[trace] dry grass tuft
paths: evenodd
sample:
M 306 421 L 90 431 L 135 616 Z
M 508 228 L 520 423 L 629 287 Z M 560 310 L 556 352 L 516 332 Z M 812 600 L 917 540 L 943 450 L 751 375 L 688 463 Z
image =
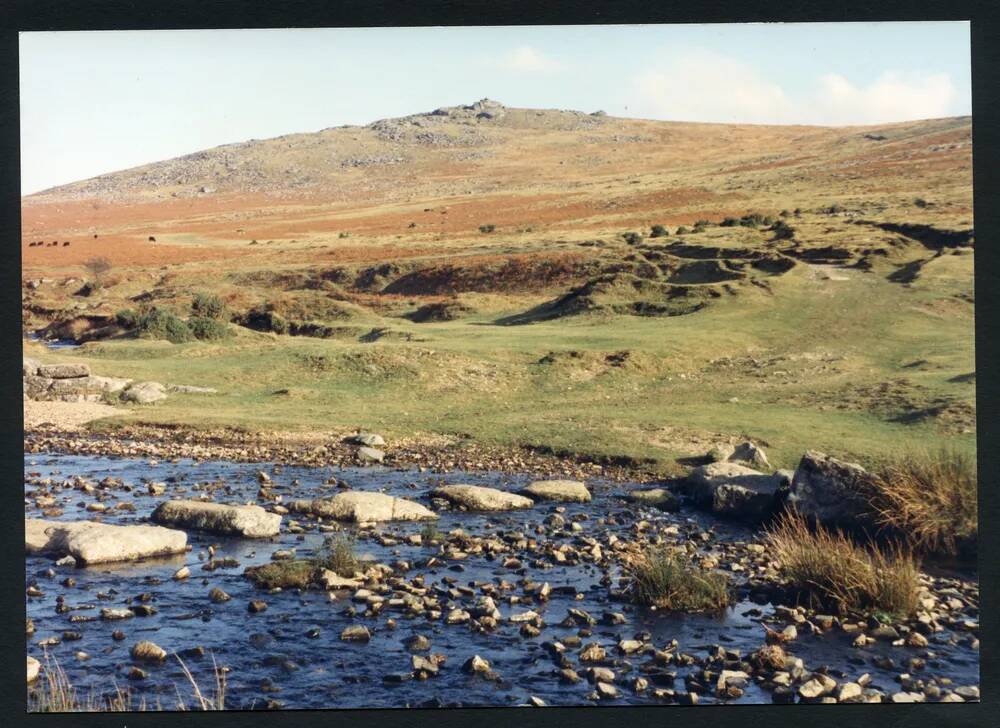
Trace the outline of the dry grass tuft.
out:
M 839 613 L 878 611 L 898 616 L 910 615 L 917 607 L 919 566 L 911 552 L 898 544 L 883 550 L 876 548 L 867 549 L 858 545 L 841 531 L 831 531 L 818 526 L 812 531 L 803 517 L 796 513 L 785 513 L 766 534 L 774 557 L 779 563 L 781 572 L 797 588 L 806 594 L 813 606 L 831 609 Z
M 43 673 L 38 683 L 29 688 L 27 712 L 61 713 L 74 712 L 139 712 L 167 710 L 182 711 L 197 710 L 206 711 L 225 710 L 226 679 L 224 670 L 218 666 L 213 655 L 214 688 L 212 694 L 206 698 L 194 677 L 181 658 L 175 655 L 190 686 L 193 698 L 192 707 L 188 707 L 177 686 L 177 702 L 175 706 L 163 707 L 158 700 L 154 705 L 148 705 L 144 698 L 135 704 L 129 691 L 114 685 L 113 692 L 102 696 L 95 695 L 92 690 L 85 698 L 81 698 L 57 660 L 46 654 Z
M 631 583 L 629 588 L 634 601 L 639 604 L 675 611 L 701 611 L 725 608 L 730 602 L 729 580 L 725 574 L 701 569 L 678 554 L 665 550 L 655 550 L 646 554 L 628 567 Z
M 957 554 L 963 545 L 975 541 L 978 534 L 978 514 L 976 462 L 973 456 L 953 450 L 943 449 L 908 456 L 884 465 L 873 479 L 874 493 L 870 501 L 882 524 L 901 534 L 914 549 L 930 553 Z

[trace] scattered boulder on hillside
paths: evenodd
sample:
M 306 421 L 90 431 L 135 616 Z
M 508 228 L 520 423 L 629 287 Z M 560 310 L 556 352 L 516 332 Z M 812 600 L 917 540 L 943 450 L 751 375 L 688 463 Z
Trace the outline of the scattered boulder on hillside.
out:
M 140 404 L 147 404 L 163 400 L 167 398 L 166 388 L 160 382 L 142 382 L 131 385 L 122 392 L 122 400 L 133 402 Z
M 843 461 L 816 451 L 807 451 L 803 456 L 795 472 L 788 497 L 788 504 L 804 515 L 825 525 L 849 528 L 865 528 L 873 526 L 871 511 L 867 498 L 872 476 L 860 465 Z
M 755 468 L 762 469 L 769 469 L 770 465 L 763 449 L 751 442 L 747 441 L 736 446 L 733 453 L 727 458 L 731 462 L 744 462 Z
M 187 535 L 183 531 L 156 526 L 142 525 L 119 526 L 88 521 L 76 522 L 47 521 L 36 519 L 25 519 L 26 549 L 27 553 L 41 553 L 53 556 L 72 556 L 78 564 L 85 565 L 114 562 L 136 561 L 145 558 L 183 553 L 187 546 Z
M 40 365 L 37 372 L 39 376 L 54 379 L 67 379 L 84 377 L 88 377 L 90 374 L 89 366 L 85 364 L 50 364 L 48 365 Z
M 677 511 L 680 507 L 680 501 L 676 495 L 667 489 L 661 488 L 652 488 L 650 489 L 644 489 L 632 490 L 625 494 L 625 498 L 629 501 L 635 503 L 654 507 L 664 511 Z
M 535 500 L 585 503 L 591 501 L 591 495 L 583 482 L 570 480 L 549 480 L 533 482 L 519 492 Z
M 431 496 L 444 499 L 456 505 L 463 506 L 469 510 L 488 511 L 499 511 L 531 508 L 535 504 L 532 499 L 519 495 L 496 489 L 480 486 L 461 484 L 440 486 L 431 491 Z
M 438 517 L 434 512 L 416 502 L 380 493 L 371 492 L 351 491 L 328 497 L 317 498 L 310 502 L 309 511 L 317 515 L 350 522 L 434 520 Z
M 268 512 L 256 505 L 242 505 L 236 506 L 188 500 L 171 500 L 160 504 L 152 513 L 151 518 L 154 522 L 180 526 L 222 534 L 249 537 L 268 537 L 279 534 L 282 515 Z
M 165 386 L 165 390 L 170 392 L 186 394 L 213 394 L 217 393 L 217 390 L 213 388 L 189 385 L 167 384 Z
M 718 514 L 749 520 L 759 520 L 775 510 L 779 506 L 788 486 L 787 480 L 779 474 L 768 475 L 736 463 L 726 462 L 716 462 L 696 468 L 685 478 L 692 498 L 699 507 L 709 509 Z

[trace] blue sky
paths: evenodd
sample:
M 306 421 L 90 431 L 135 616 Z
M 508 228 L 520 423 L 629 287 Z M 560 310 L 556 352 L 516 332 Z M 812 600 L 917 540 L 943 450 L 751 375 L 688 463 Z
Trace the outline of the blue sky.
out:
M 21 33 L 20 61 L 22 194 L 227 143 L 411 114 L 489 97 L 511 106 L 574 109 L 653 119 L 747 123 L 862 124 L 971 114 L 969 26 L 964 22 L 764 24 L 165 31 Z

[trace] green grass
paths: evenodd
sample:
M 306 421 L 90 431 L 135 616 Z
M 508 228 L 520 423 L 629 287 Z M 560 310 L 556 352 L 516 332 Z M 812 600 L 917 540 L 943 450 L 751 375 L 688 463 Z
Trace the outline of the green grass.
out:
M 137 408 L 118 421 L 161 423 L 200 428 L 228 427 L 309 432 L 356 427 L 393 436 L 426 433 L 466 436 L 490 445 L 526 445 L 591 456 L 622 456 L 652 460 L 659 471 L 677 471 L 676 459 L 707 453 L 713 442 L 738 435 L 763 442 L 775 467 L 794 467 L 804 450 L 816 449 L 869 464 L 893 455 L 903 446 L 924 447 L 945 439 L 958 451 L 975 454 L 975 432 L 942 432 L 932 419 L 910 423 L 896 421 L 860 394 L 851 406 L 840 407 L 854 392 L 902 377 L 909 381 L 916 407 L 942 397 L 974 404 L 975 382 L 948 382 L 975 370 L 971 310 L 947 303 L 971 283 L 972 255 L 947 261 L 947 276 L 931 273 L 907 287 L 885 281 L 883 272 L 846 271 L 847 281 L 820 280 L 803 265 L 772 281 L 773 297 L 755 289 L 721 299 L 696 314 L 665 318 L 607 315 L 578 316 L 519 326 L 496 325 L 497 319 L 521 312 L 552 297 L 537 294 L 516 299 L 470 294 L 462 297 L 477 313 L 455 321 L 416 324 L 396 316 L 367 313 L 349 322 L 363 329 L 383 327 L 415 337 L 411 342 L 390 336 L 368 344 L 350 338 L 318 339 L 257 333 L 233 326 L 233 336 L 223 342 L 107 341 L 82 347 L 79 351 L 41 352 L 42 360 L 86 360 L 97 374 L 218 388 L 219 395 L 174 395 L 156 406 Z M 632 355 L 622 366 L 611 365 L 607 355 L 625 350 Z M 582 357 L 556 356 L 551 363 L 539 363 L 548 353 L 582 352 Z M 725 356 L 737 363 L 727 369 L 711 362 Z M 403 300 L 400 311 L 413 309 Z
M 701 611 L 721 609 L 728 605 L 731 597 L 728 578 L 724 573 L 705 570 L 688 561 L 680 555 L 666 550 L 656 550 L 648 553 L 627 568 L 630 580 L 629 593 L 637 604 L 675 611 Z

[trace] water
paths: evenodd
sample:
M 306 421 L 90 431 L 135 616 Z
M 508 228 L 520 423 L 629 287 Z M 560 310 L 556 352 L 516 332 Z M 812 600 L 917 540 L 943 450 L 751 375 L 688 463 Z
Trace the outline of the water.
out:
M 505 617 L 531 608 L 542 614 L 546 624 L 537 638 L 522 638 L 518 624 L 503 622 L 493 634 L 477 634 L 465 626 L 411 617 L 386 609 L 376 618 L 345 615 L 351 596 L 332 602 L 323 591 L 264 593 L 241 574 L 246 566 L 268 562 L 276 548 L 295 548 L 297 556 L 311 556 L 327 535 L 316 530 L 300 535 L 285 532 L 272 539 L 229 539 L 189 530 L 190 553 L 172 558 L 115 566 L 55 567 L 47 557 L 28 556 L 25 575 L 45 593 L 26 602 L 37 631 L 29 639 L 29 653 L 46 662 L 39 641 L 74 630 L 83 637 L 47 648 L 82 695 L 107 693 L 115 685 L 129 688 L 135 699 L 174 708 L 178 687 L 187 700 L 191 692 L 176 659 L 148 667 L 145 681 L 127 680 L 132 644 L 149 638 L 172 653 L 202 646 L 206 656 L 183 658 L 205 694 L 212 692 L 214 661 L 229 668 L 226 705 L 230 708 L 255 708 L 274 698 L 286 708 L 369 708 L 417 705 L 434 698 L 445 704 L 506 706 L 537 696 L 551 705 L 585 705 L 593 688 L 587 681 L 563 685 L 542 643 L 575 634 L 578 629 L 558 626 L 571 606 L 586 610 L 598 619 L 607 610 L 626 614 L 625 625 L 595 625 L 582 643 L 600 642 L 613 658 L 617 642 L 648 630 L 657 649 L 676 638 L 680 651 L 701 657 L 713 643 L 748 654 L 763 643 L 761 620 L 772 608 L 743 600 L 721 615 L 675 615 L 652 612 L 611 600 L 601 569 L 593 565 L 535 567 L 529 554 L 522 555 L 523 571 L 513 571 L 480 555 L 427 568 L 415 566 L 405 578 L 423 574 L 428 588 L 465 585 L 475 581 L 518 583 L 524 576 L 557 587 L 572 585 L 584 599 L 554 593 L 548 603 L 532 605 L 497 604 Z M 153 464 L 144 460 L 34 454 L 24 458 L 28 492 L 44 477 L 59 483 L 77 474 L 95 481 L 112 475 L 135 487 L 132 492 L 113 489 L 105 503 L 132 502 L 136 512 L 111 511 L 103 516 L 105 523 L 140 523 L 162 499 L 199 496 L 196 485 L 223 481 L 230 492 L 215 492 L 217 502 L 247 502 L 258 493 L 257 470 L 268 471 L 286 500 L 335 494 L 339 489 L 322 485 L 331 475 L 347 481 L 357 490 L 377 490 L 429 504 L 427 492 L 443 481 L 473 483 L 514 490 L 530 479 L 493 473 L 439 475 L 377 468 L 355 469 L 285 467 L 275 475 L 270 464 L 182 461 Z M 595 499 L 590 504 L 565 504 L 565 518 L 586 512 L 582 536 L 614 531 L 625 540 L 637 519 L 711 528 L 717 540 L 749 540 L 752 532 L 691 511 L 671 514 L 637 508 L 618 497 L 627 486 L 589 481 Z M 893 693 L 894 677 L 917 651 L 880 644 L 865 650 L 852 649 L 848 635 L 801 636 L 788 650 L 814 669 L 822 664 L 851 678 L 870 672 L 874 686 Z M 474 536 L 514 530 L 543 539 L 533 531 L 557 505 L 541 504 L 527 512 L 484 514 L 444 511 L 436 527 L 443 533 L 459 527 Z M 956 685 L 978 684 L 978 654 L 965 645 L 942 645 L 931 642 L 939 660 L 926 672 L 952 678 Z M 402 641 L 415 632 L 431 638 L 431 652 L 448 656 L 440 674 L 425 681 L 384 682 L 384 676 L 411 672 L 410 655 Z M 381 545 L 373 538 L 360 536 L 356 550 L 385 564 L 402 559 L 414 564 L 437 553 L 435 546 Z M 100 608 L 133 605 L 142 593 L 149 593 L 157 614 L 125 620 L 69 623 L 70 615 L 98 615 Z M 68 521 L 92 517 L 83 508 L 97 496 L 70 489 L 52 489 Z M 504 680 L 498 683 L 463 674 L 460 666 L 475 653 L 487 659 Z M 234 556 L 240 567 L 206 572 L 199 557 L 214 543 L 217 557 Z M 340 641 L 342 628 L 364 623 L 374 635 L 368 644 Z M 424 523 L 383 524 L 373 533 L 396 536 L 420 533 Z M 656 702 L 650 694 L 635 694 L 623 685 L 615 705 Z M 648 658 L 632 656 L 614 668 L 618 675 L 641 676 L 637 668 Z M 769 703 L 771 696 L 751 683 L 739 702 Z M 146 494 L 145 481 L 167 482 L 167 494 L 155 498 Z M 214 605 L 207 596 L 213 586 L 233 596 L 230 602 Z M 872 663 L 876 656 L 891 656 L 901 669 L 886 671 Z M 700 668 L 670 666 L 678 674 L 673 689 L 685 692 L 683 676 Z M 251 599 L 264 599 L 269 607 L 261 614 L 247 614 Z M 178 583 L 169 577 L 186 563 L 193 575 Z M 56 596 L 63 594 L 70 612 L 56 613 Z M 42 517 L 31 498 L 25 500 L 27 516 Z M 454 606 L 470 609 L 476 597 L 454 599 Z M 599 524 L 597 520 L 617 514 L 621 524 Z M 68 575 L 77 580 L 71 589 L 59 584 Z M 127 633 L 122 642 L 111 639 L 117 628 Z M 292 513 L 291 518 L 308 527 L 310 520 Z M 73 655 L 82 649 L 91 657 L 83 662 Z M 395 631 L 387 627 L 389 617 L 398 621 Z M 306 636 L 318 626 L 319 637 Z M 55 578 L 43 575 L 54 567 Z
M 36 333 L 31 333 L 28 337 L 29 341 L 43 344 L 50 349 L 55 350 L 76 348 L 80 346 L 80 343 L 72 339 L 43 339 Z

